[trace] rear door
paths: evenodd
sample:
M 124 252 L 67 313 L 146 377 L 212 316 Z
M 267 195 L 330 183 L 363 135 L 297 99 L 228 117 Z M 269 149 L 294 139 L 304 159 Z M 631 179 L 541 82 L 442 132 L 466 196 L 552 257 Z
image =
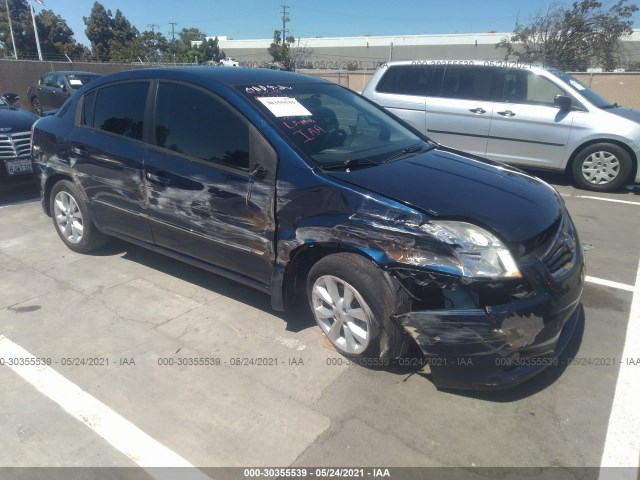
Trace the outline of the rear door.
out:
M 71 144 L 70 161 L 90 201 L 95 218 L 100 227 L 107 231 L 151 243 L 152 239 L 149 222 L 146 216 L 146 193 L 143 178 L 143 158 L 145 150 L 143 139 L 145 111 L 150 81 L 130 81 L 107 86 L 88 92 L 82 100 L 81 118 L 77 119 L 80 128 L 74 128 L 70 136 Z
M 576 110 L 564 111 L 553 105 L 555 95 L 570 95 L 557 85 L 545 77 L 524 69 L 511 69 L 506 72 L 502 94 L 495 106 L 486 156 L 494 160 L 534 167 L 558 168 L 562 165 Z
M 208 91 L 188 84 L 162 81 L 157 84 L 152 141 L 145 154 L 145 175 L 149 197 L 149 213 L 155 242 L 159 246 L 244 276 L 265 286 L 270 284 L 274 260 L 274 236 L 275 232 L 274 203 L 277 157 L 275 151 L 256 129 L 227 102 Z
M 494 103 L 501 81 L 501 73 L 499 69 L 481 66 L 446 66 L 438 94 L 427 99 L 426 106 L 426 127 L 428 136 L 441 144 L 479 155 L 485 155 L 491 125 Z

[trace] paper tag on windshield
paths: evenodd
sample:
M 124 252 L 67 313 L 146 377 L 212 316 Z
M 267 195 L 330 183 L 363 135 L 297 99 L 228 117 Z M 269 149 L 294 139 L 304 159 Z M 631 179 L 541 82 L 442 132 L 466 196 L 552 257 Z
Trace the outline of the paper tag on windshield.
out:
M 71 85 L 82 85 L 82 81 L 78 79 L 69 79 L 70 86 Z
M 258 97 L 257 100 L 264 104 L 274 116 L 278 117 L 301 116 L 312 116 L 312 114 L 301 104 L 295 98 L 287 97 Z

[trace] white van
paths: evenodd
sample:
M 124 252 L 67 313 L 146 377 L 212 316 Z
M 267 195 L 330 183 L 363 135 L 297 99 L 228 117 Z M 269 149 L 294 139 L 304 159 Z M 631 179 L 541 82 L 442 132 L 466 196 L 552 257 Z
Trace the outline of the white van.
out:
M 559 70 L 503 61 L 461 61 L 426 60 L 391 62 L 380 66 L 363 90 L 363 95 L 382 106 L 437 142 L 494 160 L 535 169 L 550 169 L 570 172 L 578 185 L 587 189 L 601 191 L 615 190 L 627 183 L 640 181 L 638 162 L 640 158 L 640 111 L 620 107 L 609 102 L 568 74 Z

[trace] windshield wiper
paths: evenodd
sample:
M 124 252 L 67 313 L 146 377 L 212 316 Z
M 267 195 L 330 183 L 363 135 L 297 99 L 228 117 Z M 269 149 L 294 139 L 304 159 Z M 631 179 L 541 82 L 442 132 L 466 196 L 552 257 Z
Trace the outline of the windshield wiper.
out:
M 348 170 L 356 167 L 367 166 L 374 166 L 380 163 L 369 160 L 365 158 L 359 159 L 350 159 L 344 162 L 328 164 L 329 165 L 319 165 L 319 168 L 323 170 L 339 170 L 344 169 Z
M 405 148 L 382 161 L 381 163 L 387 163 L 394 160 L 397 160 L 408 155 L 416 153 L 423 151 L 426 147 L 422 144 Z M 435 148 L 435 146 L 431 146 L 431 148 Z
M 614 103 L 600 107 L 603 109 L 608 109 L 617 108 L 618 106 L 617 102 L 614 102 Z

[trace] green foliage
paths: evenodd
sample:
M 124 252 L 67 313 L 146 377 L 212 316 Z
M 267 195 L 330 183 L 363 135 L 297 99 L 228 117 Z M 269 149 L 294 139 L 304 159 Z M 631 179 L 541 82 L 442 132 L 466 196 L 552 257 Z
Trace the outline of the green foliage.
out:
M 296 42 L 293 36 L 286 37 L 283 42 L 281 30 L 274 30 L 274 37 L 273 41 L 268 49 L 268 52 L 274 61 L 283 65 L 286 70 L 293 70 L 293 63 L 290 52 L 291 45 Z
M 43 10 L 35 16 L 43 58 L 54 60 L 65 59 L 64 54 L 75 60 L 80 60 L 86 58 L 89 52 L 83 45 L 77 43 L 73 37 L 74 33 L 63 18 L 56 14 L 51 10 Z M 37 50 L 33 28 L 33 23 L 27 0 L 9 0 L 9 4 L 18 58 L 37 58 Z M 0 52 L 6 56 L 13 56 L 13 48 L 6 12 L 6 5 L 3 0 L 0 12 Z
M 582 0 L 572 4 L 569 9 L 557 4 L 552 4 L 544 11 L 538 13 L 529 25 L 516 24 L 512 37 L 503 39 L 495 48 L 503 48 L 507 50 L 506 58 L 514 58 L 527 63 L 538 63 L 567 70 L 583 71 L 592 66 L 599 66 L 607 70 L 612 70 L 620 65 L 621 59 L 620 38 L 633 33 L 631 16 L 639 9 L 635 4 L 628 5 L 626 0 L 620 0 L 607 10 L 603 10 L 601 2 L 594 0 Z
M 91 50 L 94 59 L 100 61 L 114 60 L 119 61 L 129 61 L 134 60 L 139 49 L 136 43 L 139 32 L 126 18 L 120 10 L 116 10 L 115 16 L 100 3 L 95 1 L 89 17 L 83 17 L 86 28 L 85 32 L 91 43 Z

